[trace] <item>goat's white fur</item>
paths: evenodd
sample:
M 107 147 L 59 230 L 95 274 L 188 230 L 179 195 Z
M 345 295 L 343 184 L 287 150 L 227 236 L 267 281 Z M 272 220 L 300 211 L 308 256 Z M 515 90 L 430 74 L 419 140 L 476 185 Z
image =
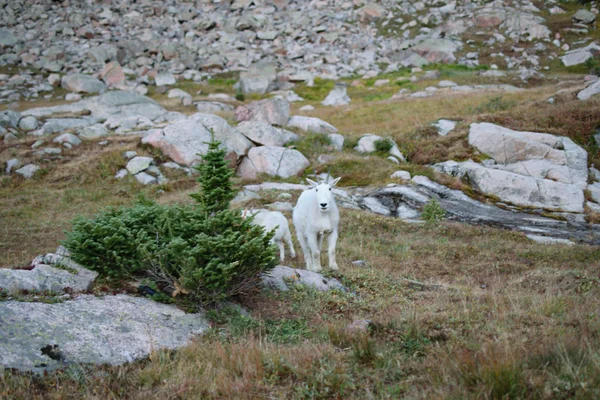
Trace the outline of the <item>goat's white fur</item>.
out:
M 322 270 L 320 255 L 324 238 L 328 235 L 328 254 L 329 268 L 338 270 L 335 253 L 338 235 L 339 212 L 332 189 L 341 178 L 337 178 L 330 183 L 323 182 L 319 183 L 306 179 L 311 187 L 302 193 L 293 211 L 293 221 L 298 239 L 302 249 L 308 270 L 318 272 Z
M 283 262 L 285 258 L 285 253 L 284 240 L 289 248 L 291 258 L 295 258 L 296 254 L 293 245 L 289 225 L 286 217 L 281 212 L 262 209 L 243 210 L 243 217 L 254 216 L 253 223 L 264 227 L 266 232 L 274 231 L 274 235 L 270 242 L 277 244 L 280 252 L 280 262 Z

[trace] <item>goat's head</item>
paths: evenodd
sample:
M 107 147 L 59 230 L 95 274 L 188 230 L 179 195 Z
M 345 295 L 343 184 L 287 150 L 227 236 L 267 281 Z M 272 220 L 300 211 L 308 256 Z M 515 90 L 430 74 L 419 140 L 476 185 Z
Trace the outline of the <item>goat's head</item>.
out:
M 317 205 L 321 212 L 328 212 L 335 200 L 332 192 L 332 188 L 337 184 L 341 177 L 340 177 L 330 182 L 324 182 L 318 183 L 309 179 L 306 180 L 310 185 L 312 190 L 313 189 L 316 191 Z

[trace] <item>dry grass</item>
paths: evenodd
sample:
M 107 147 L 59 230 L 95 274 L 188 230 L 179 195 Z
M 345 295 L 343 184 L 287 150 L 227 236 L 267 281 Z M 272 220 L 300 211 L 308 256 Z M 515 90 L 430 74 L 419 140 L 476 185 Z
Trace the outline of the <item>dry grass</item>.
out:
M 436 227 L 405 224 L 397 220 L 351 211 L 343 211 L 338 261 L 342 269 L 337 276 L 357 294 L 317 293 L 303 288 L 287 293 L 261 293 L 241 300 L 251 311 L 250 317 L 213 313 L 214 330 L 179 352 L 156 352 L 150 359 L 122 367 L 104 368 L 72 366 L 64 371 L 38 378 L 6 372 L 0 380 L 0 395 L 4 398 L 248 398 L 453 398 L 544 398 L 569 397 L 592 398 L 600 393 L 598 351 L 600 250 L 586 246 L 546 246 L 529 242 L 522 234 L 449 223 Z M 344 325 L 362 317 L 374 321 L 371 335 L 345 333 Z M 410 287 L 404 282 L 404 277 L 442 286 L 430 291 Z M 351 260 L 366 259 L 370 268 L 351 267 Z
M 156 352 L 148 359 L 120 367 L 71 366 L 63 370 L 38 377 L 6 371 L 0 374 L 0 399 L 105 399 L 264 398 L 317 399 L 474 398 L 497 399 L 520 398 L 600 398 L 600 249 L 589 246 L 543 245 L 531 242 L 521 233 L 449 223 L 438 225 L 416 225 L 361 212 L 342 210 L 341 234 L 338 245 L 339 272 L 332 274 L 350 288 L 352 293 L 319 293 L 301 287 L 286 293 L 259 293 L 237 300 L 250 311 L 250 318 L 228 311 L 211 311 L 212 330 L 178 352 Z M 550 86 L 502 96 L 509 109 L 498 108 L 497 93 L 444 96 L 408 101 L 368 100 L 373 91 L 367 87 L 355 91 L 364 95 L 345 108 L 319 108 L 311 114 L 336 125 L 351 143 L 366 132 L 394 138 L 411 162 L 400 167 L 414 174 L 425 174 L 452 187 L 466 189 L 461 182 L 433 174 L 425 164 L 451 158 L 460 159 L 478 156 L 465 146 L 469 123 L 480 121 L 498 122 L 508 127 L 566 135 L 587 148 L 593 161 L 599 156 L 590 136 L 600 123 L 598 100 L 580 102 L 565 94 L 553 106 L 543 101 L 557 90 Z M 92 141 L 76 151 L 65 152 L 64 159 L 45 161 L 43 174 L 31 181 L 1 176 L 0 199 L 0 267 L 26 264 L 36 255 L 54 250 L 75 215 L 91 215 L 107 205 L 130 205 L 140 193 L 161 203 L 191 202 L 188 194 L 196 189 L 195 179 L 173 171 L 168 184 L 161 187 L 142 187 L 132 180 L 116 181 L 111 177 L 126 164 L 121 155 L 124 150 L 148 151 L 137 146 L 137 140 L 113 137 L 105 148 Z M 366 158 L 348 148 L 324 165 L 316 165 L 317 156 L 329 150 L 308 139 L 304 145 L 316 171 L 342 175 L 344 185 L 385 184 L 396 167 L 377 154 Z M 445 139 L 433 134 L 428 125 L 441 117 L 461 120 L 457 130 Z M 33 161 L 30 139 L 23 139 L 18 148 L 0 147 L 0 162 L 16 156 Z M 368 318 L 374 323 L 369 334 L 349 334 L 344 327 L 353 320 Z M 274 191 L 251 205 L 262 205 L 278 200 Z M 368 267 L 353 267 L 352 260 L 365 260 Z M 304 268 L 301 256 L 288 265 Z M 424 282 L 422 286 L 409 285 L 406 279 Z

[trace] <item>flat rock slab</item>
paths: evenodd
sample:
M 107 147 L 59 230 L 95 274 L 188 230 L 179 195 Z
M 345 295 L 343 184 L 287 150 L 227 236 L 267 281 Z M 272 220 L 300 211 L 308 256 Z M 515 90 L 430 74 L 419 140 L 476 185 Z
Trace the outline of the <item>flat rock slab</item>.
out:
M 277 266 L 268 274 L 263 276 L 262 279 L 263 286 L 283 291 L 286 291 L 290 289 L 290 285 L 305 285 L 320 291 L 337 290 L 345 291 L 346 289 L 336 278 L 328 278 L 319 273 L 305 270 L 296 269 L 285 266 Z
M 72 363 L 86 363 L 118 365 L 146 357 L 152 352 L 161 349 L 174 349 L 186 345 L 193 336 L 202 333 L 210 327 L 203 314 L 187 314 L 173 306 L 158 303 L 148 299 L 123 295 L 109 296 L 98 298 L 91 295 L 83 295 L 72 301 L 54 304 L 9 301 L 0 303 L 0 366 L 19 370 L 39 372 L 59 368 Z
M 79 292 L 88 290 L 91 284 L 99 274 L 83 267 L 66 257 L 56 254 L 47 254 L 45 255 L 36 257 L 32 262 L 33 269 L 29 270 L 7 269 L 0 269 L 0 289 L 8 292 L 15 291 L 29 291 L 62 293 L 68 289 L 75 292 Z
M 565 239 L 578 243 L 600 245 L 600 226 L 584 223 L 562 221 L 531 214 L 503 209 L 494 205 L 483 203 L 472 199 L 459 190 L 454 190 L 434 182 L 423 176 L 414 176 L 411 181 L 412 185 L 398 185 L 394 187 L 379 189 L 371 193 L 365 194 L 358 201 L 361 208 L 379 214 L 411 219 L 417 218 L 421 209 L 432 199 L 436 199 L 446 212 L 446 219 L 476 225 L 483 225 L 520 231 L 529 234 L 561 239 Z

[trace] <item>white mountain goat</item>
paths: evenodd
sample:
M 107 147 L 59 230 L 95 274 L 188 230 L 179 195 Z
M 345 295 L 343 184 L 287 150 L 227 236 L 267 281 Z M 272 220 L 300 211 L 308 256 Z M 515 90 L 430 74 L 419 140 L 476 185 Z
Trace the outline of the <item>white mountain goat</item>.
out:
M 289 248 L 291 258 L 295 258 L 296 256 L 292 241 L 289 225 L 286 217 L 281 212 L 262 209 L 253 209 L 249 210 L 243 210 L 243 218 L 253 215 L 254 217 L 253 223 L 264 227 L 266 232 L 274 231 L 274 235 L 270 242 L 277 244 L 280 251 L 280 262 L 283 263 L 285 256 L 284 240 Z
M 337 178 L 330 183 L 317 183 L 307 178 L 307 180 L 311 187 L 302 193 L 293 211 L 293 221 L 298 239 L 302 249 L 308 270 L 316 272 L 322 270 L 320 254 L 324 238 L 328 234 L 328 252 L 329 268 L 337 270 L 338 268 L 335 256 L 336 245 L 338 236 L 339 212 L 332 189 L 341 178 Z

